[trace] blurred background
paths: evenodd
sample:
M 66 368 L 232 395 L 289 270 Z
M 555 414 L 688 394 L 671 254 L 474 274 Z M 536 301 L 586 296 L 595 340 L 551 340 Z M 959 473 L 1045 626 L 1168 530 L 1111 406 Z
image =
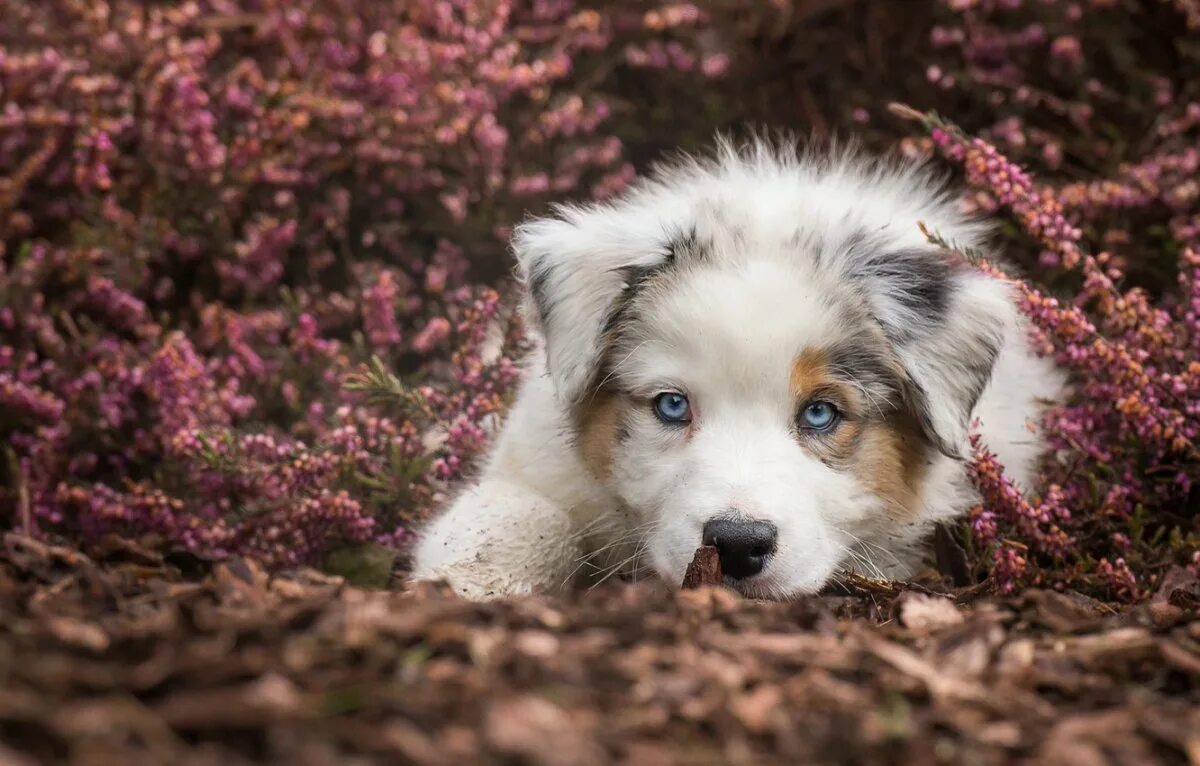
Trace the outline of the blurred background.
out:
M 701 150 L 719 130 L 742 136 L 753 127 L 856 139 L 869 149 L 929 157 L 966 188 L 962 204 L 1000 218 L 997 246 L 1030 281 L 1025 306 L 1036 316 L 1043 346 L 1082 375 L 1073 401 L 1050 416 L 1055 452 L 1043 488 L 1012 488 L 982 445 L 973 467 L 987 501 L 950 539 L 957 577 L 1007 591 L 1028 583 L 1070 582 L 1107 598 L 1139 599 L 1170 564 L 1200 566 L 1197 544 L 1197 292 L 1200 6 L 1195 0 L 748 0 L 677 3 L 513 0 L 0 0 L 0 524 L 22 533 L 90 548 L 118 538 L 152 550 L 206 559 L 247 554 L 271 568 L 314 563 L 338 572 L 400 568 L 411 531 L 473 465 L 517 381 L 521 344 L 505 241 L 512 224 L 556 201 L 615 195 L 666 150 Z

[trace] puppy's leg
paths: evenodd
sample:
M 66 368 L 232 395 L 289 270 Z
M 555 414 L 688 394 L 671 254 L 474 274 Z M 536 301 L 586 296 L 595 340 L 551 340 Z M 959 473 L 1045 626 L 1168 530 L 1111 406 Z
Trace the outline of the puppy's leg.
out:
M 534 489 L 508 480 L 489 477 L 459 497 L 453 505 L 424 531 L 416 551 L 415 580 L 447 580 L 456 592 L 468 598 L 485 599 L 558 590 L 565 586 L 581 554 L 567 512 Z

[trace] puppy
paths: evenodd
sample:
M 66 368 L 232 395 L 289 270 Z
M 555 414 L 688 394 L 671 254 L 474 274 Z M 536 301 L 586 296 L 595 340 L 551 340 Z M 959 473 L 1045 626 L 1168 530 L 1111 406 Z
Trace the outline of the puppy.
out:
M 845 151 L 819 154 L 757 140 L 740 148 L 721 142 L 712 156 L 662 166 L 615 201 L 557 207 L 553 216 L 523 223 L 512 243 L 527 296 L 525 310 L 538 334 L 524 383 L 481 476 L 421 536 L 414 559 L 416 579 L 443 579 L 468 598 L 486 598 L 550 591 L 613 577 L 654 575 L 677 587 L 698 545 L 716 545 L 727 583 L 749 597 L 780 598 L 817 591 L 840 569 L 899 579 L 914 572 L 933 524 L 964 514 L 978 499 L 963 468 L 973 422 L 1019 484 L 1031 480 L 1041 446 L 1032 425 L 1042 404 L 1056 398 L 1063 379 L 1052 363 L 1033 354 L 1008 286 L 973 269 L 961 254 L 930 244 L 919 222 L 957 245 L 979 247 L 987 227 L 966 217 L 927 172 L 910 164 L 869 160 Z

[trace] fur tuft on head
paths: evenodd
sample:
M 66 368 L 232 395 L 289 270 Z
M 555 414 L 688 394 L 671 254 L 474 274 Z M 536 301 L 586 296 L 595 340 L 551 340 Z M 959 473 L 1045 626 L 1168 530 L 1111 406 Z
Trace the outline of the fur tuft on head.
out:
M 800 146 L 785 136 L 772 139 L 757 137 L 740 145 L 722 136 L 709 156 L 682 156 L 661 165 L 615 200 L 587 205 L 558 205 L 549 216 L 517 226 L 512 245 L 527 292 L 527 311 L 536 319 L 545 338 L 549 371 L 561 401 L 569 407 L 583 401 L 602 376 L 607 356 L 615 346 L 609 335 L 632 297 L 659 273 L 703 261 L 733 261 L 759 256 L 792 259 L 810 266 L 814 279 L 829 278 L 855 294 L 887 337 L 904 378 L 901 388 L 934 445 L 947 455 L 962 456 L 971 413 L 1015 315 L 1002 285 L 965 267 L 960 257 L 928 242 L 918 223 L 957 243 L 979 248 L 988 227 L 961 214 L 940 180 L 923 165 L 901 159 L 864 157 L 854 146 Z

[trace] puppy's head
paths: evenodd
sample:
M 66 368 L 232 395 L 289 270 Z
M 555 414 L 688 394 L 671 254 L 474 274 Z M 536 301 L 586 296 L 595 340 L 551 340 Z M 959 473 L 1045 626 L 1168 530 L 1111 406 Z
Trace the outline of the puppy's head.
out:
M 533 316 L 544 334 L 548 368 L 561 402 L 570 414 L 585 463 L 640 519 L 650 560 L 664 580 L 678 583 L 697 545 L 717 544 L 725 572 L 747 594 L 784 596 L 819 589 L 863 541 L 882 540 L 921 516 L 923 480 L 933 460 L 963 455 L 970 416 L 1015 314 L 1005 286 L 967 267 L 960 256 L 928 244 L 917 225 L 922 221 L 956 242 L 975 245 L 981 234 L 919 169 L 868 162 L 841 154 L 816 159 L 757 143 L 740 151 L 723 145 L 714 158 L 665 168 L 614 203 L 559 208 L 553 217 L 524 223 L 513 239 Z

